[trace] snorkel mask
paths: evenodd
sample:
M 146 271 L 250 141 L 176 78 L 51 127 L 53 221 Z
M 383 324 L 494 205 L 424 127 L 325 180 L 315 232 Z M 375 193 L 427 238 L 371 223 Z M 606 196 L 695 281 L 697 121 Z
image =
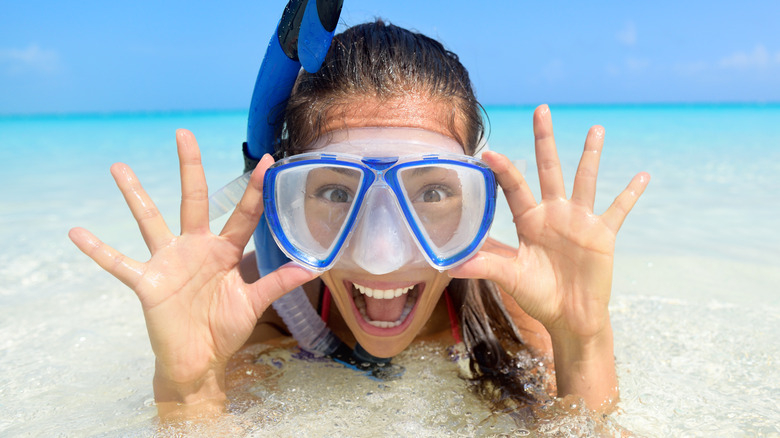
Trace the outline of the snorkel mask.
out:
M 477 252 L 487 236 L 495 212 L 496 184 L 492 171 L 480 160 L 463 154 L 461 146 L 449 137 L 425 130 L 410 128 L 360 128 L 331 133 L 309 148 L 317 151 L 293 156 L 277 162 L 266 172 L 264 186 L 264 205 L 269 227 L 277 244 L 288 257 L 313 270 L 324 271 L 336 266 L 342 268 L 358 268 L 375 275 L 386 274 L 404 268 L 429 265 L 442 272 L 467 260 Z

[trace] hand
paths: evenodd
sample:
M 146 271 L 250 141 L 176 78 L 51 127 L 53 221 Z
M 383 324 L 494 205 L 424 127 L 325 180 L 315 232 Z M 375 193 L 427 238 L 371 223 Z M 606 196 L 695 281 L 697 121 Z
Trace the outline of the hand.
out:
M 542 201 L 537 203 L 522 175 L 505 156 L 492 152 L 483 154 L 483 158 L 494 171 L 512 212 L 518 235 L 519 247 L 511 257 L 489 250 L 479 252 L 474 258 L 450 271 L 450 276 L 462 278 L 485 278 L 496 282 L 502 290 L 512 296 L 523 310 L 545 326 L 552 338 L 561 396 L 561 375 L 569 364 L 560 365 L 559 356 L 572 357 L 571 351 L 596 343 L 602 351 L 607 343 L 610 356 L 612 337 L 608 308 L 611 290 L 614 248 L 616 235 L 625 218 L 649 182 L 649 174 L 639 173 L 603 215 L 593 214 L 598 166 L 604 139 L 604 129 L 599 126 L 592 127 L 586 139 L 584 151 L 576 174 L 572 196 L 567 199 L 554 139 L 549 109 L 545 104 L 535 110 L 534 117 L 535 150 L 541 189 Z
M 129 167 L 119 163 L 112 166 L 111 172 L 141 230 L 142 235 L 151 253 L 151 259 L 144 263 L 129 258 L 102 242 L 85 229 L 75 228 L 68 234 L 77 247 L 104 269 L 134 290 L 141 302 L 152 347 L 156 357 L 155 394 L 158 402 L 196 403 L 211 398 L 224 399 L 224 370 L 227 360 L 246 342 L 258 319 L 273 301 L 295 287 L 314 278 L 318 275 L 290 263 L 250 285 L 243 281 L 238 268 L 244 249 L 262 213 L 262 178 L 273 160 L 267 155 L 259 163 L 240 202 L 219 235 L 210 233 L 208 217 L 208 192 L 196 140 L 190 132 L 179 129 L 177 136 L 182 192 L 180 237 L 171 233 L 157 209 Z

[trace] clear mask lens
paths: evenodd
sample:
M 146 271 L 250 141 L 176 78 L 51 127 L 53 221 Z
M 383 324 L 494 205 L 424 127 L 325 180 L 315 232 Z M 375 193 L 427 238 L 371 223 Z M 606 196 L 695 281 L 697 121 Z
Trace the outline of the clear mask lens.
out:
M 422 164 L 405 167 L 398 172 L 398 179 L 402 192 L 402 199 L 406 208 L 412 216 L 422 235 L 422 241 L 430 247 L 430 251 L 442 259 L 451 258 L 463 250 L 478 234 L 484 217 L 486 198 L 484 175 L 476 169 L 456 164 L 442 164 L 430 165 Z
M 305 258 L 310 263 L 316 264 L 329 259 L 336 249 L 336 245 L 345 237 L 347 223 L 357 207 L 355 200 L 364 183 L 363 173 L 357 168 L 341 166 L 323 166 L 315 164 L 309 164 L 287 168 L 279 172 L 276 177 L 274 203 L 280 225 L 285 237 L 299 258 Z

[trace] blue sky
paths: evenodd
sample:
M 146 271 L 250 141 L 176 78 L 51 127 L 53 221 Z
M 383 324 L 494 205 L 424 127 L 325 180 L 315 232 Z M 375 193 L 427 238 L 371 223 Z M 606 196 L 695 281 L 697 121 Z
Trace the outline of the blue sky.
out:
M 418 0 L 414 1 L 345 0 L 341 27 L 379 17 L 437 38 L 459 55 L 471 73 L 479 98 L 485 104 L 700 102 L 780 102 L 780 1 L 702 2 L 558 2 Z M 246 109 L 263 52 L 286 2 L 282 0 L 230 1 L 157 1 L 116 2 L 94 1 L 67 2 L 40 0 L 2 1 L 0 9 L 0 114 L 226 109 Z

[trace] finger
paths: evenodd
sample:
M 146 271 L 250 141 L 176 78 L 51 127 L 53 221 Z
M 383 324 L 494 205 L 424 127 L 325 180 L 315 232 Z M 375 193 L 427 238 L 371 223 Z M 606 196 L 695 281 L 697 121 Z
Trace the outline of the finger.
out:
M 649 183 L 651 176 L 647 173 L 643 172 L 636 175 L 624 190 L 601 217 L 605 222 L 615 233 L 619 230 L 628 214 L 634 206 L 639 198 L 642 194 Z
M 519 275 L 520 271 L 517 267 L 514 258 L 504 256 L 484 251 L 480 251 L 476 255 L 466 262 L 448 271 L 448 275 L 453 278 L 461 278 L 484 279 L 495 282 L 501 289 L 510 294 L 519 283 Z
M 501 187 L 514 218 L 518 218 L 523 215 L 526 211 L 536 206 L 536 201 L 521 172 L 503 155 L 490 151 L 486 151 L 481 158 L 490 166 L 496 176 L 497 182 Z
M 289 262 L 271 273 L 261 278 L 250 286 L 250 298 L 255 312 L 258 318 L 268 307 L 275 300 L 299 286 L 318 277 L 321 273 L 308 270 L 293 262 Z
M 74 228 L 69 231 L 69 237 L 80 250 L 94 261 L 105 270 L 128 286 L 132 288 L 137 284 L 143 273 L 143 264 L 127 257 L 108 245 L 105 244 L 88 231 L 82 228 Z
M 598 169 L 604 141 L 604 128 L 600 126 L 595 126 L 590 129 L 586 138 L 584 150 L 576 173 L 572 195 L 572 201 L 588 208 L 592 211 L 594 205 L 596 192 Z
M 541 189 L 542 200 L 552 199 L 565 198 L 565 190 L 561 168 L 554 139 L 552 123 L 549 107 L 546 105 L 541 105 L 535 110 L 533 119 L 535 142 L 535 153 Z
M 222 230 L 221 235 L 235 245 L 242 248 L 246 246 L 256 226 L 263 211 L 262 193 L 263 187 L 263 179 L 266 171 L 274 161 L 270 155 L 266 154 L 262 158 L 253 172 L 244 194 Z
M 208 190 L 204 172 L 201 161 L 201 157 L 197 142 L 192 133 L 183 129 L 176 131 L 177 146 L 180 166 L 182 196 L 181 209 L 181 225 L 182 233 L 196 233 L 208 230 Z
M 138 225 L 146 245 L 153 255 L 161 247 L 168 243 L 173 237 L 162 216 L 154 203 L 145 191 L 133 171 L 127 166 L 121 163 L 116 163 L 111 168 L 111 172 Z

